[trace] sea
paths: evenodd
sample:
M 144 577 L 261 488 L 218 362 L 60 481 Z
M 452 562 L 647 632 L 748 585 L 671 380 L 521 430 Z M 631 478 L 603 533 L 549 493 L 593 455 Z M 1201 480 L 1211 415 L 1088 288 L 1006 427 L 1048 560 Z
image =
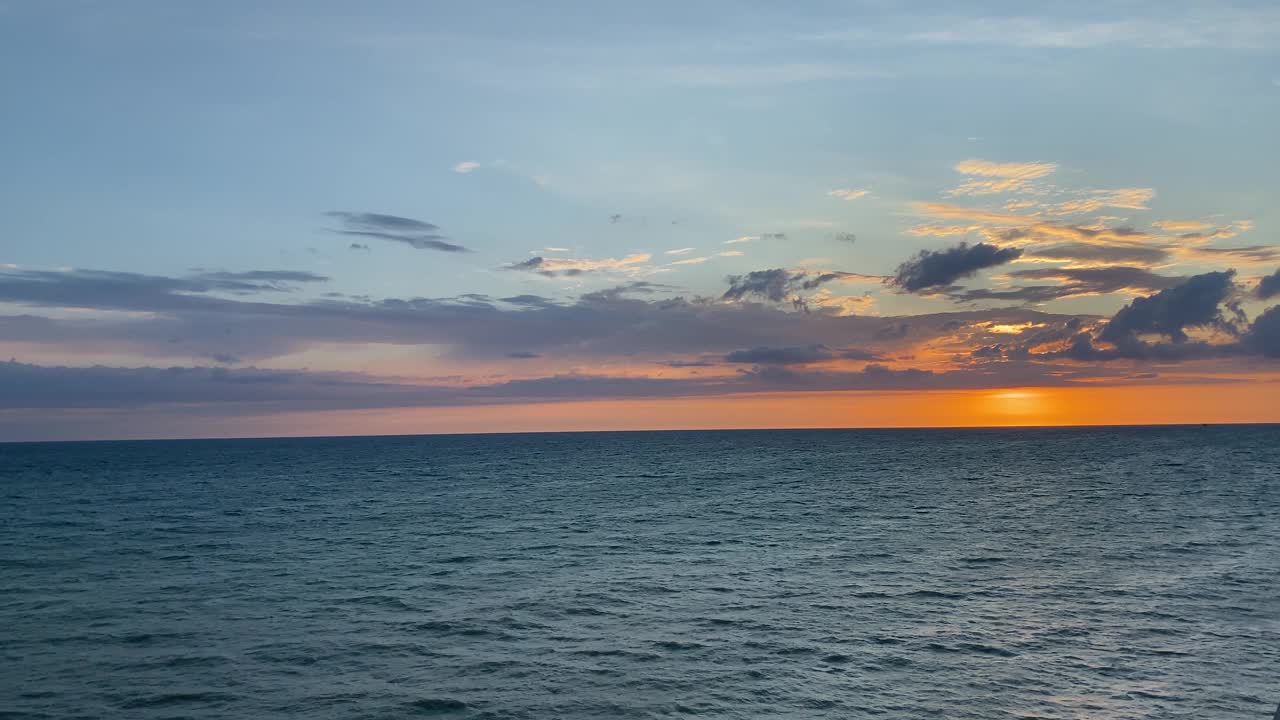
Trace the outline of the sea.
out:
M 1270 718 L 1280 700 L 1280 425 L 1158 428 L 656 432 L 0 444 L 0 718 L 528 718 L 938 718 L 955 719 Z

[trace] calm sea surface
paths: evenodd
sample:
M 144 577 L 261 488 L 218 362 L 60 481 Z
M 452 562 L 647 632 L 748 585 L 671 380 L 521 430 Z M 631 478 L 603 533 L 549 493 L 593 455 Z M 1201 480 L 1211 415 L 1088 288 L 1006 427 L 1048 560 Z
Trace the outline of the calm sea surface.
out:
M 1280 426 L 1219 428 L 1058 430 L 697 432 L 0 445 L 0 718 L 415 718 L 1269 718 L 1280 698 Z

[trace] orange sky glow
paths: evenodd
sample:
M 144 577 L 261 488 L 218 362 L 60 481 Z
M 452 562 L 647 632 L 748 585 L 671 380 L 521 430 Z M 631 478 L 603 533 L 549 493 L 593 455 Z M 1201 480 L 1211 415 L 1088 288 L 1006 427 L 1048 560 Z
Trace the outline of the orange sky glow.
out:
M 107 437 L 250 437 L 480 433 L 790 428 L 995 427 L 1042 426 L 1266 423 L 1277 421 L 1276 408 L 1280 407 L 1280 381 L 1232 383 L 944 391 L 782 393 L 690 398 L 579 401 L 554 403 L 292 413 L 239 417 L 214 423 L 205 420 L 198 423 L 176 416 L 161 423 L 144 422 L 135 427 L 119 427 L 104 431 Z M 92 413 L 79 418 L 92 423 Z

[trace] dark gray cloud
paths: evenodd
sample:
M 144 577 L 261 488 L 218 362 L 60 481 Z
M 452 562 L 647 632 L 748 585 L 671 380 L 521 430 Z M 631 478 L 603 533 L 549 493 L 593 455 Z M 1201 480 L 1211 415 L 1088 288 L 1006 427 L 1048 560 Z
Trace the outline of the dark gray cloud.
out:
M 1045 358 L 1064 358 L 1081 362 L 1102 362 L 1121 359 L 1160 363 L 1176 363 L 1184 361 L 1223 358 L 1244 354 L 1244 348 L 1238 343 L 1217 344 L 1186 341 L 1178 343 L 1164 342 L 1147 342 L 1133 336 L 1121 338 L 1113 347 L 1100 347 L 1095 344 L 1092 336 L 1087 333 L 1080 333 L 1073 338 L 1066 349 L 1038 355 Z
M 209 291 L 249 292 L 270 292 L 291 291 L 294 284 L 328 282 L 331 278 L 310 272 L 278 270 L 259 270 L 238 272 L 218 271 L 196 269 L 185 280 L 194 285 L 209 283 Z M 197 289 L 191 291 L 198 292 L 206 291 Z
M 341 220 L 344 228 L 334 231 L 342 235 L 378 239 L 406 244 L 414 248 L 454 253 L 473 252 L 469 248 L 449 242 L 447 237 L 439 233 L 440 228 L 434 224 L 411 218 L 375 213 L 358 213 L 338 211 L 332 211 L 325 215 Z M 367 249 L 359 243 L 352 243 L 353 250 L 359 245 Z
M 676 286 L 646 281 L 633 281 L 621 285 L 585 293 L 579 296 L 579 301 L 588 303 L 609 302 L 617 301 L 629 295 L 652 295 L 656 293 L 677 289 Z
M 1253 351 L 1270 358 L 1280 358 L 1280 306 L 1275 306 L 1268 309 L 1256 318 L 1251 328 L 1245 335 L 1242 341 L 1244 345 Z
M 331 211 L 325 215 L 340 219 L 348 226 L 357 229 L 373 230 L 386 232 L 409 233 L 429 233 L 438 231 L 439 227 L 433 224 L 416 219 L 392 215 L 375 213 L 361 213 L 337 211 Z
M 839 358 L 858 361 L 879 361 L 884 358 L 878 353 L 868 350 L 856 348 L 849 348 L 838 351 Z
M 1120 345 L 1141 334 L 1157 334 L 1166 336 L 1176 344 L 1187 340 L 1185 329 L 1191 327 L 1210 327 L 1236 334 L 1243 319 L 1239 306 L 1231 299 L 1236 291 L 1233 271 L 1221 271 L 1192 276 L 1181 283 L 1146 297 L 1137 298 L 1116 313 L 1098 335 L 1099 340 Z M 1225 303 L 1231 318 L 1222 311 Z
M 506 357 L 513 359 L 534 359 L 542 357 L 540 354 L 526 351 L 514 351 L 506 354 Z
M 1280 357 L 1280 313 L 1274 307 L 1261 314 L 1250 327 L 1239 304 L 1239 290 L 1234 281 L 1235 271 L 1221 271 L 1192 276 L 1179 284 L 1146 297 L 1138 298 L 1120 310 L 1094 334 L 1084 330 L 1074 334 L 1064 348 L 1035 354 L 1036 358 L 1048 359 L 1061 358 L 1082 362 L 1102 362 L 1121 359 L 1170 363 L 1183 361 L 1249 356 Z M 1240 338 L 1229 342 L 1192 341 L 1186 331 L 1191 328 L 1211 328 Z M 1167 338 L 1168 342 L 1152 342 L 1142 336 L 1158 335 Z
M 836 232 L 833 237 L 836 241 L 853 244 L 857 241 L 857 234 L 850 232 Z
M 956 280 L 971 276 L 984 269 L 1001 265 L 1021 257 L 1023 250 L 1016 248 L 1001 248 L 985 243 L 970 246 L 965 242 L 954 247 L 938 251 L 924 250 L 898 267 L 890 283 L 908 292 L 914 292 L 951 286 Z
M 371 251 L 370 247 L 366 244 L 353 242 L 349 246 L 349 250 L 369 252 Z
M 326 283 L 327 277 L 310 273 L 290 271 L 258 271 L 242 272 L 204 271 L 178 278 L 123 272 L 87 270 L 49 271 L 25 270 L 0 271 L 0 300 L 21 304 L 123 310 L 194 309 L 223 301 L 210 296 L 219 293 L 238 295 L 287 292 L 297 283 Z
M 1200 247 L 1194 248 L 1194 252 L 1199 255 L 1216 256 L 1228 261 L 1234 257 L 1245 261 L 1259 263 L 1270 263 L 1280 260 L 1280 247 L 1272 245 L 1254 245 L 1248 246 L 1225 248 L 1214 248 Z
M 806 346 L 786 347 L 758 347 L 730 352 L 723 357 L 726 362 L 733 363 L 779 365 L 795 365 L 815 363 L 832 359 L 836 356 L 827 346 L 819 344 L 814 344 Z
M 499 298 L 500 301 L 511 305 L 530 308 L 543 308 L 558 305 L 554 300 L 540 296 L 529 294 L 519 295 Z
M 563 302 L 531 294 L 496 298 L 476 293 L 444 298 L 393 298 L 378 300 L 361 296 L 337 295 L 285 303 L 199 290 L 211 288 L 213 281 L 119 273 L 0 271 L 0 304 L 131 312 L 127 315 L 0 316 L 0 331 L 6 341 L 60 348 L 158 358 L 207 358 L 220 353 L 251 363 L 291 354 L 319 344 L 437 345 L 448 358 L 485 360 L 515 352 L 534 352 L 545 356 L 626 357 L 656 362 L 673 357 L 715 358 L 742 348 L 824 345 L 830 348 L 864 348 L 873 353 L 951 333 L 946 329 L 985 322 L 1007 323 L 1048 322 L 1067 317 L 1011 308 L 915 316 L 910 319 L 837 315 L 819 310 L 809 314 L 790 312 L 772 304 L 725 303 L 706 298 L 669 297 L 672 287 L 641 281 L 589 293 Z
M 1280 295 L 1280 269 L 1277 269 L 1274 273 L 1261 279 L 1256 290 L 1257 297 L 1264 300 Z
M 1144 268 L 1123 266 L 1083 268 L 1034 268 L 1010 272 L 1008 276 L 1020 279 L 1035 279 L 1056 280 L 1061 284 L 1053 285 L 1034 285 L 1003 289 L 978 288 L 951 292 L 951 296 L 962 301 L 995 300 L 1029 303 L 1041 303 L 1064 298 L 1085 295 L 1100 295 L 1126 291 L 1154 291 L 1172 287 L 1184 281 L 1185 277 L 1173 277 L 1156 274 Z
M 744 275 L 728 276 L 729 287 L 722 296 L 722 299 L 734 301 L 754 298 L 774 303 L 782 303 L 790 301 L 800 292 L 814 290 L 826 283 L 846 277 L 864 277 L 849 273 L 829 271 L 825 272 L 791 271 L 780 268 L 752 271 Z
M 1147 266 L 1158 265 L 1168 260 L 1170 256 L 1167 250 L 1149 245 L 1101 245 L 1086 243 L 1066 243 L 1059 245 L 1027 251 L 1027 256 L 1059 260 L 1070 260 L 1122 264 L 1135 264 Z
M 794 276 L 786 269 L 776 268 L 766 270 L 752 271 L 744 275 L 728 276 L 729 287 L 721 298 L 727 300 L 740 300 L 754 297 L 776 303 L 785 302 L 796 287 L 796 283 L 804 275 Z
M 763 346 L 733 351 L 725 355 L 723 359 L 726 363 L 769 365 L 803 365 L 817 363 L 835 359 L 844 359 L 862 361 L 879 361 L 884 359 L 879 353 L 857 348 L 850 348 L 835 350 L 821 344 L 812 344 L 804 346 L 780 347 Z

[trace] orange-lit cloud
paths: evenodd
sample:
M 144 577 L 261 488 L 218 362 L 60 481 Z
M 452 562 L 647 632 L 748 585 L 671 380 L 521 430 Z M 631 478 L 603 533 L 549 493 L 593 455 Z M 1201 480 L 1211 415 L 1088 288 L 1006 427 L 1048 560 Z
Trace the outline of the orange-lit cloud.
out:
M 1042 178 L 1054 172 L 1057 168 L 1056 164 L 1035 162 L 1013 163 L 998 163 L 975 159 L 969 159 L 956 164 L 953 168 L 959 173 L 985 179 L 970 179 L 951 191 L 951 195 L 980 195 L 1024 191 L 1031 187 L 1032 181 Z

